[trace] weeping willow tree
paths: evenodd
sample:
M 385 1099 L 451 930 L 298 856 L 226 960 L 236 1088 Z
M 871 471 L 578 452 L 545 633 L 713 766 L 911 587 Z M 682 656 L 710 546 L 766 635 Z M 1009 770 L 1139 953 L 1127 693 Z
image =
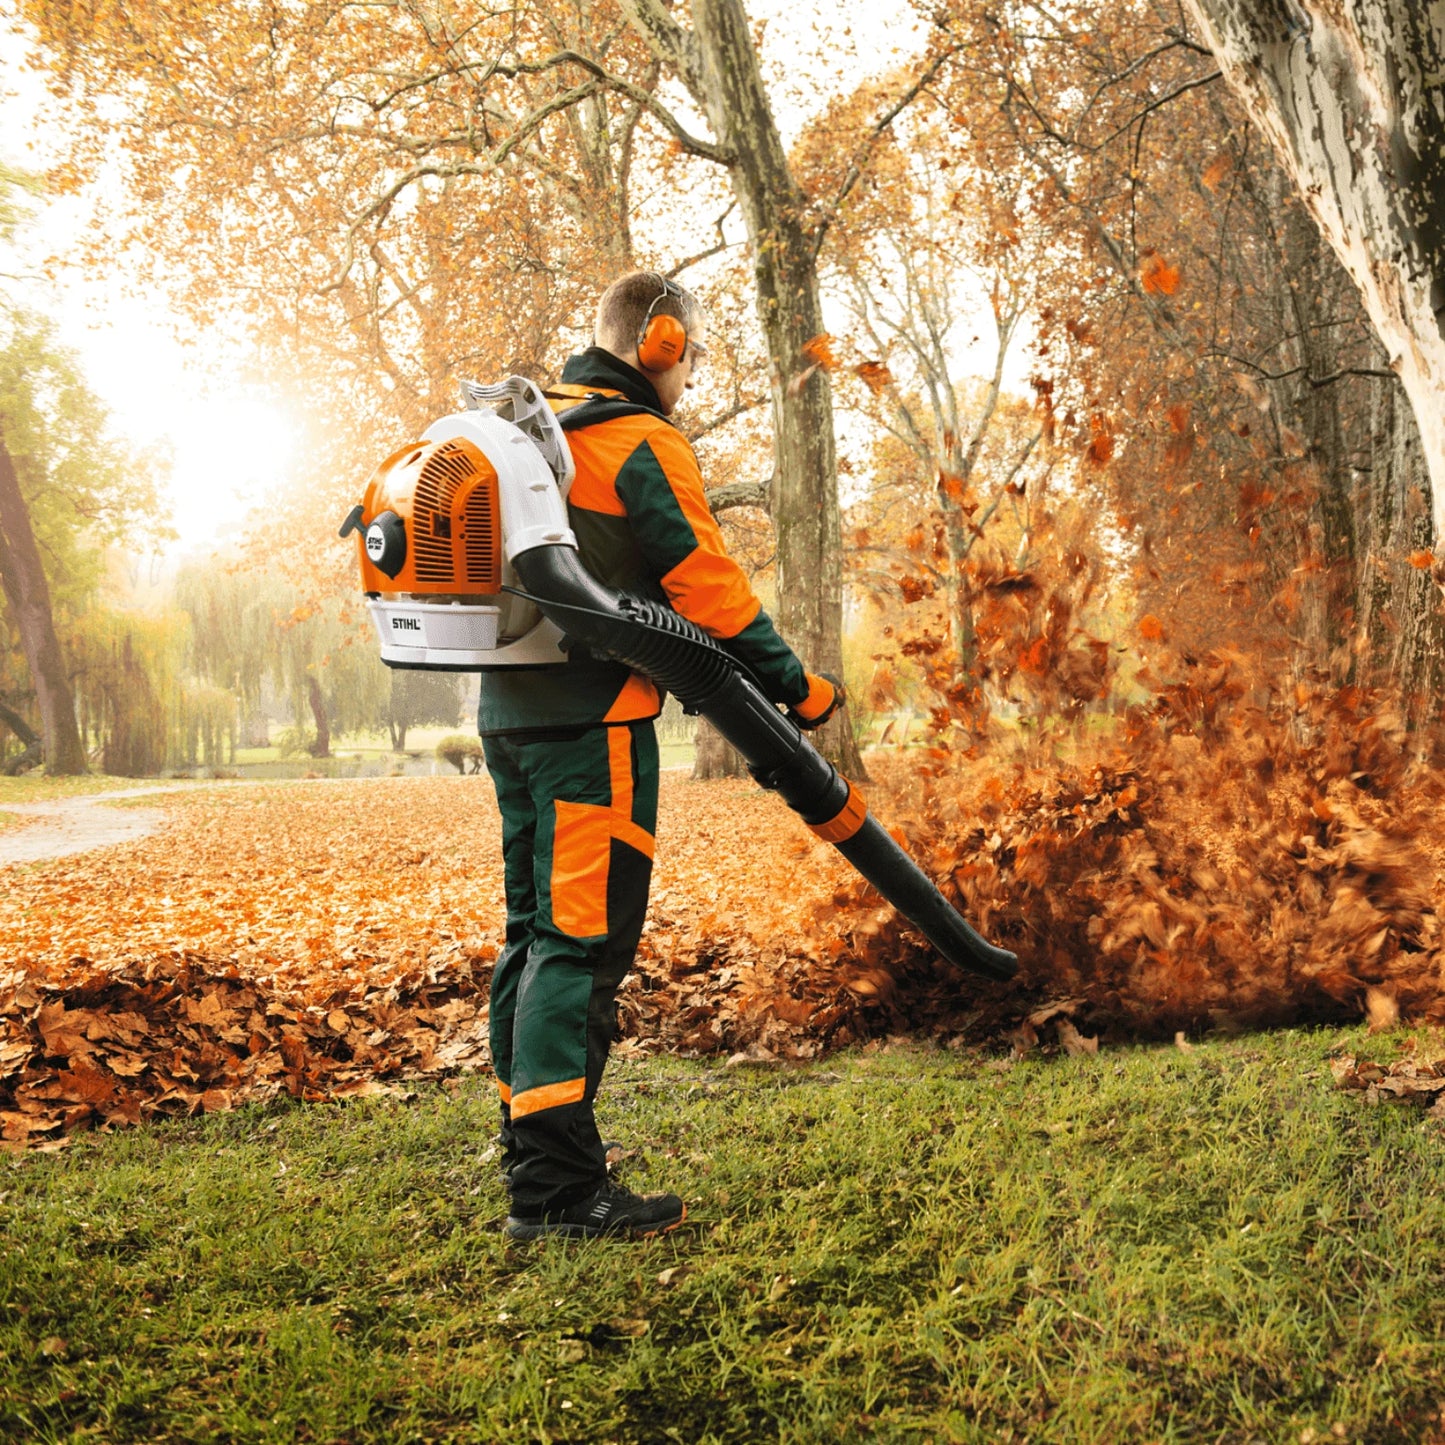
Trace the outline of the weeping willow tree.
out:
M 377 659 L 374 634 L 355 598 L 320 595 L 314 583 L 240 567 L 230 568 L 213 564 L 188 567 L 177 581 L 176 602 L 189 616 L 191 633 L 190 662 L 197 679 L 230 691 L 244 718 L 260 710 L 268 686 L 281 692 L 295 728 L 305 733 L 305 750 L 318 759 L 330 756 L 332 733 L 385 728 L 394 723 L 390 672 Z

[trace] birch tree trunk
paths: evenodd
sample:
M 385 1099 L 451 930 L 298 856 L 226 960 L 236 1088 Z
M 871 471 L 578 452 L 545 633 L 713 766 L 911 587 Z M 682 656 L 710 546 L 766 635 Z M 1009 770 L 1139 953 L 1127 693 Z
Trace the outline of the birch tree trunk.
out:
M 1445 207 L 1445 0 L 1187 0 L 1229 83 L 1273 145 L 1309 210 L 1359 289 L 1365 309 L 1410 400 L 1419 428 L 1430 481 L 1434 544 L 1445 542 Z M 1436 579 L 1445 585 L 1444 559 L 1436 564 Z
M 752 246 L 758 313 L 768 348 L 775 462 L 770 512 L 777 537 L 779 629 L 810 670 L 842 675 L 842 594 L 841 543 L 831 389 L 825 369 L 818 367 L 804 383 L 791 385 L 812 363 L 803 346 L 824 331 L 817 274 L 816 240 L 804 221 L 805 199 L 794 178 L 769 102 L 742 0 L 693 0 L 691 30 L 678 26 L 660 0 L 623 0 L 623 8 L 660 58 L 673 68 L 703 111 L 726 160 Z M 851 776 L 861 776 L 862 764 L 845 713 L 822 733 L 824 751 Z
M 76 717 L 72 689 L 53 621 L 49 588 L 13 460 L 0 434 L 0 579 L 20 636 L 40 710 L 46 770 L 51 775 L 82 775 L 88 770 Z

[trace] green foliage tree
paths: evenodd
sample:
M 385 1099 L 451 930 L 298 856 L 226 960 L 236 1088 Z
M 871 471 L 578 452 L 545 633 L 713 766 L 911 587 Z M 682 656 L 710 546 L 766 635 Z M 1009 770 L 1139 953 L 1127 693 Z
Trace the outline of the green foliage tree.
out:
M 154 460 L 137 458 L 110 434 L 107 411 L 82 380 L 75 359 L 56 342 L 53 326 L 44 319 L 11 308 L 0 315 L 0 575 L 6 605 L 7 643 L 3 660 L 3 691 L 24 711 L 34 699 L 48 772 L 84 773 L 86 760 L 75 700 L 75 657 L 62 644 L 63 629 L 91 607 L 103 576 L 103 549 L 122 540 L 132 548 L 156 537 L 161 529 Z

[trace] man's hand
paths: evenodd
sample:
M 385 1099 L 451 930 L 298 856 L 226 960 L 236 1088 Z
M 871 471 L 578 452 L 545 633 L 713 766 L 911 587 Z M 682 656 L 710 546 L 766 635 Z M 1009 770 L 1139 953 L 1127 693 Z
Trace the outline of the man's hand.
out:
M 798 726 L 805 730 L 817 729 L 830 719 L 846 700 L 846 693 L 842 682 L 828 674 L 810 674 L 804 674 L 809 687 L 808 697 L 789 709 L 789 715 Z

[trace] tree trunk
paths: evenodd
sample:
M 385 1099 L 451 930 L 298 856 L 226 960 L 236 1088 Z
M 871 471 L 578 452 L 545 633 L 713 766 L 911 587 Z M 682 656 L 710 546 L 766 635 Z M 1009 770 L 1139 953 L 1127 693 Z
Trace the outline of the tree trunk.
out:
M 830 383 L 825 369 L 817 366 L 805 382 L 801 377 L 815 362 L 804 346 L 823 333 L 814 238 L 804 223 L 805 200 L 794 179 L 772 112 L 742 0 L 693 0 L 691 32 L 678 27 L 659 0 L 624 0 L 624 7 L 660 58 L 672 64 L 705 114 L 727 161 L 753 252 L 758 312 L 769 354 L 775 465 L 770 511 L 777 536 L 779 629 L 811 670 L 842 675 L 842 593 L 841 538 Z M 847 774 L 860 777 L 863 766 L 844 711 L 814 740 Z
M 1445 686 L 1445 613 L 1438 607 L 1429 574 L 1408 564 L 1407 557 L 1429 546 L 1431 524 L 1426 499 L 1429 483 L 1413 411 L 1398 381 L 1381 379 L 1374 382 L 1369 485 L 1362 488 L 1357 508 L 1360 564 L 1358 641 L 1367 665 L 1361 670 L 1368 681 L 1397 685 L 1403 690 L 1412 722 L 1421 723 L 1432 713 L 1431 702 Z
M 42 740 L 23 717 L 3 703 L 0 703 L 0 723 L 9 728 L 21 742 L 23 749 L 21 753 L 6 761 L 0 769 L 0 775 L 13 776 L 40 762 L 42 757 Z
M 743 777 L 746 773 L 746 764 L 741 754 L 706 721 L 699 719 L 695 735 L 696 756 L 692 776 L 694 780 L 712 780 Z
M 1445 209 L 1445 118 L 1438 78 L 1445 70 L 1445 0 L 1187 0 L 1232 87 L 1271 141 L 1315 220 L 1348 271 L 1415 412 L 1430 480 L 1434 543 L 1445 540 Z M 1436 579 L 1445 583 L 1445 562 L 1436 566 Z
M 1302 613 L 1302 659 L 1341 682 L 1351 680 L 1354 659 L 1349 645 L 1358 611 L 1357 587 L 1362 559 L 1358 553 L 1351 483 L 1340 411 L 1343 386 L 1318 387 L 1312 380 L 1331 375 L 1340 367 L 1339 328 L 1330 324 L 1332 303 L 1342 298 L 1331 282 L 1340 280 L 1335 257 L 1322 245 L 1318 230 L 1299 207 L 1286 204 L 1285 179 L 1274 172 L 1272 211 L 1283 218 L 1276 233 L 1280 293 L 1285 302 L 1288 337 L 1279 354 L 1291 376 L 1271 384 L 1278 427 L 1298 426 L 1308 442 L 1308 454 L 1285 462 L 1280 475 L 1288 487 L 1315 494 L 1299 530 L 1296 566 L 1311 579 Z
M 330 724 L 325 702 L 319 682 L 314 673 L 307 675 L 308 699 L 316 727 L 316 738 L 310 750 L 312 756 L 318 759 L 330 757 Z
M 19 631 L 40 710 L 46 769 L 52 775 L 83 775 L 88 770 L 76 716 L 72 690 L 54 624 L 49 588 L 14 464 L 0 432 L 0 580 Z

